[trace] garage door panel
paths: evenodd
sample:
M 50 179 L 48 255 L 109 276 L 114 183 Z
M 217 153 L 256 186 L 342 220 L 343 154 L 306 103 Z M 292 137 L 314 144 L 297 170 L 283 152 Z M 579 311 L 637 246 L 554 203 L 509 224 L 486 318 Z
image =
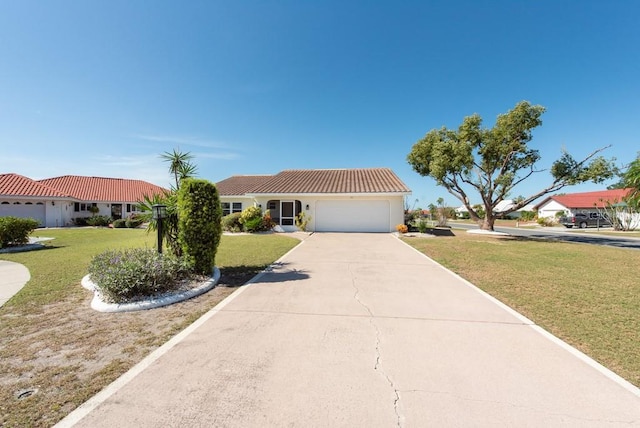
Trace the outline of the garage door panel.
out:
M 40 226 L 45 224 L 45 209 L 44 205 L 30 204 L 0 204 L 0 217 L 11 216 L 21 218 L 32 218 L 40 222 Z
M 322 200 L 316 202 L 316 231 L 323 232 L 389 232 L 389 225 L 390 205 L 388 200 Z

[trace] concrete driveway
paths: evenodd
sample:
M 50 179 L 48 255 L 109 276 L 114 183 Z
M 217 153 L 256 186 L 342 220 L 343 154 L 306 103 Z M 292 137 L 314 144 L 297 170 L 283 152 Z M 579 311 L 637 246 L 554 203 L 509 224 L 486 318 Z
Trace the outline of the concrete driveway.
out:
M 59 426 L 118 427 L 244 427 L 543 426 L 640 426 L 640 391 L 553 337 L 451 273 L 389 234 L 323 234 L 313 235 L 282 259 L 277 267 L 238 292 L 65 419 Z

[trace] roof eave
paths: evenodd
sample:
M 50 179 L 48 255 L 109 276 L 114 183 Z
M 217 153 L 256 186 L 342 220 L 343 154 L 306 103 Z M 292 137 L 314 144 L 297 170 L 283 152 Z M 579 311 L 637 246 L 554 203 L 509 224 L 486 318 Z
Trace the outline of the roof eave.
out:
M 246 193 L 245 196 L 254 198 L 259 197 L 292 197 L 296 196 L 313 197 L 340 196 L 344 197 L 345 196 L 401 196 L 411 195 L 412 191 L 399 191 L 397 192 L 364 192 L 342 193 L 306 193 L 302 192 L 290 193 Z

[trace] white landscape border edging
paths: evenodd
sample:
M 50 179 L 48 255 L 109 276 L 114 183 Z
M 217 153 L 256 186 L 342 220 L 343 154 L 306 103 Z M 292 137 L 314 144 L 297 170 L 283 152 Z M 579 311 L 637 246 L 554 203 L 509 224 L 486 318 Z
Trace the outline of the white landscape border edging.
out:
M 91 308 L 97 311 L 110 313 L 134 311 L 151 309 L 160 307 L 183 301 L 202 294 L 214 288 L 220 278 L 220 272 L 218 268 L 214 266 L 213 276 L 199 286 L 195 288 L 180 292 L 174 293 L 169 292 L 144 300 L 128 303 L 110 303 L 105 301 L 104 297 L 95 284 L 91 280 L 89 275 L 85 275 L 81 281 L 81 285 L 86 289 L 95 293 L 91 303 Z

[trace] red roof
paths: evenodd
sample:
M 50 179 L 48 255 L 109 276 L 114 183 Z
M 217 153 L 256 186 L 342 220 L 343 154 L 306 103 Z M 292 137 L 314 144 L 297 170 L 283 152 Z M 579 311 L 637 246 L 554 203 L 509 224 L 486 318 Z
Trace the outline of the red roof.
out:
M 79 200 L 96 202 L 129 201 L 133 202 L 141 200 L 146 195 L 151 196 L 155 194 L 161 194 L 166 190 L 161 187 L 141 180 L 95 177 L 77 176 L 69 175 L 37 181 L 42 184 L 57 189 L 61 192 Z
M 9 173 L 7 174 L 0 174 L 0 195 L 11 196 L 36 197 L 68 198 L 68 195 L 52 187 L 15 173 Z
M 609 190 L 577 193 L 551 196 L 536 206 L 538 207 L 550 199 L 555 201 L 570 209 L 585 209 L 597 207 L 600 208 L 605 208 L 607 203 L 615 203 L 620 202 L 627 196 L 631 189 L 613 189 Z
M 307 194 L 340 193 L 344 194 L 355 193 L 407 193 L 411 191 L 390 168 L 370 168 L 366 169 L 338 169 L 316 170 L 286 170 L 271 176 L 233 176 L 216 184 L 221 195 L 226 196 L 244 194 Z

